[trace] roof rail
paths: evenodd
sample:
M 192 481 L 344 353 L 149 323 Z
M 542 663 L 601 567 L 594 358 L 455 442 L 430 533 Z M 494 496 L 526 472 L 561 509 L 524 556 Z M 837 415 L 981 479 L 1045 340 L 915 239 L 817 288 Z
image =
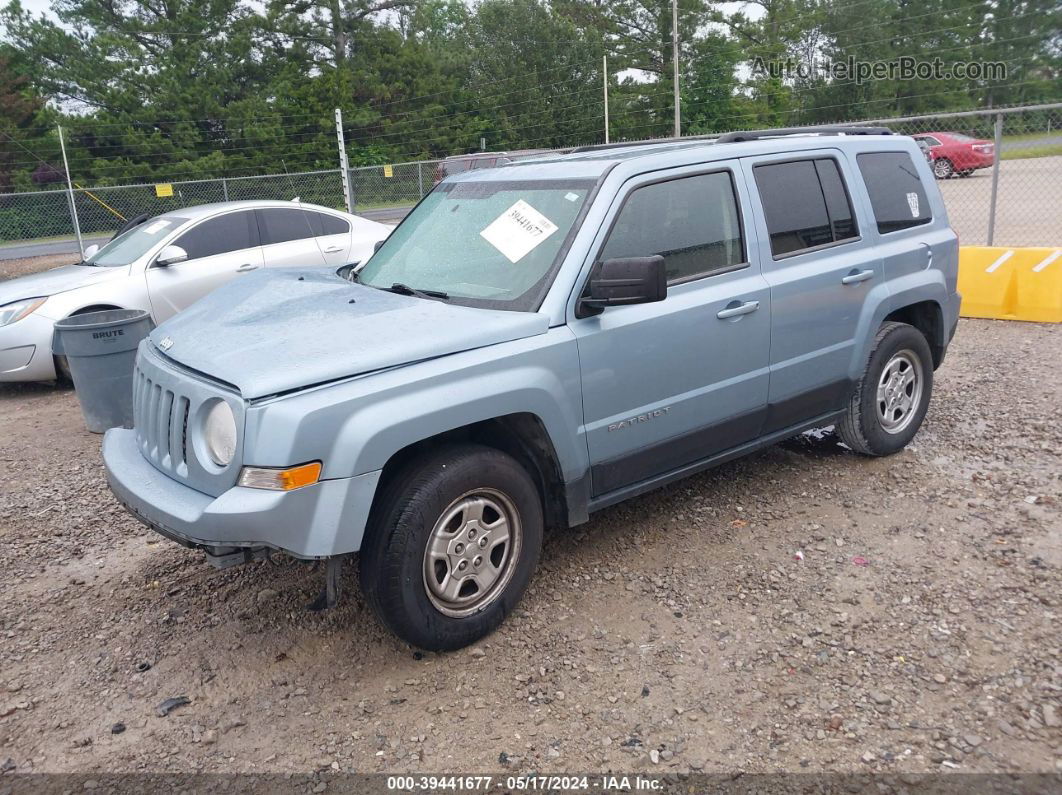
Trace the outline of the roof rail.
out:
M 567 150 L 569 154 L 610 150 L 620 148 L 667 144 L 680 144 L 693 141 L 712 141 L 717 137 L 713 134 L 708 135 L 684 136 L 680 138 L 656 138 L 636 141 L 616 142 L 601 144 L 580 146 Z
M 826 125 L 746 131 L 731 132 L 720 135 L 716 140 L 717 143 L 735 143 L 782 136 L 809 135 L 893 135 L 892 131 L 887 127 L 877 127 L 853 125 Z

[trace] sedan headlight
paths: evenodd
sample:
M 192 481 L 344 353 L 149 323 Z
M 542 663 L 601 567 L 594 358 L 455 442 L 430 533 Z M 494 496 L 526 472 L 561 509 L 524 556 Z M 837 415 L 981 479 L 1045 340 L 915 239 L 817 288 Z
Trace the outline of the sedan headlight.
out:
M 22 319 L 38 309 L 47 299 L 47 297 L 38 297 L 25 299 L 4 305 L 0 307 L 0 327 L 8 325 Z
M 208 455 L 215 464 L 221 467 L 227 466 L 234 459 L 237 443 L 237 430 L 235 417 L 229 405 L 223 400 L 217 400 L 209 409 L 203 421 L 203 438 Z

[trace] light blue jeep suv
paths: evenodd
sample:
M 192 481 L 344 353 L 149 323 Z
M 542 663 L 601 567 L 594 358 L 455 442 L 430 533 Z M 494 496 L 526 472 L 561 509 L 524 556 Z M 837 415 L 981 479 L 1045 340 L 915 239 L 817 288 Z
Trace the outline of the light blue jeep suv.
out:
M 118 499 L 147 525 L 224 567 L 278 550 L 303 559 L 328 559 L 324 606 L 337 597 L 341 560 L 357 552 L 361 586 L 383 623 L 412 645 L 438 650 L 459 648 L 493 631 L 518 602 L 536 565 L 545 529 L 577 525 L 597 510 L 816 426 L 832 425 L 855 453 L 884 456 L 902 449 L 919 429 L 958 316 L 957 241 L 929 167 L 913 141 L 877 127 L 726 134 L 716 139 L 591 148 L 448 178 L 420 202 L 369 260 L 349 273 L 315 269 L 261 272 L 217 291 L 155 330 L 139 349 L 135 381 L 135 430 L 109 430 L 102 446 L 109 482 Z

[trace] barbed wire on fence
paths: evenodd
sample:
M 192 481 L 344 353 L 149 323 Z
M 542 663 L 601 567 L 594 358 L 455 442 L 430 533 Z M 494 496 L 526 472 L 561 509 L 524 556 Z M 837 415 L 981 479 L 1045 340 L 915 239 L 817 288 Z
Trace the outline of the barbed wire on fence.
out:
M 987 244 L 991 228 L 994 243 L 1005 245 L 1059 245 L 1062 237 L 1062 102 L 1032 106 L 971 110 L 913 116 L 847 121 L 843 123 L 886 124 L 899 134 L 954 133 L 994 144 L 995 121 L 1000 120 L 1000 147 L 988 158 L 970 159 L 956 153 L 950 169 L 938 168 L 939 182 L 951 221 L 964 244 Z M 74 229 L 70 208 L 71 198 L 84 236 L 110 235 L 128 219 L 144 213 L 159 214 L 191 205 L 245 199 L 295 199 L 337 208 L 344 207 L 342 174 L 339 168 L 305 172 L 192 179 L 164 183 L 164 189 L 150 183 L 116 186 L 75 186 L 74 190 L 46 190 L 0 195 L 0 245 L 6 242 L 73 237 Z M 407 162 L 349 168 L 354 212 L 410 207 L 431 190 L 441 177 L 443 160 L 412 160 Z M 993 164 L 1000 159 L 994 209 L 991 201 Z M 931 156 L 935 163 L 949 156 L 942 149 Z M 572 145 L 598 143 L 594 141 L 573 141 Z

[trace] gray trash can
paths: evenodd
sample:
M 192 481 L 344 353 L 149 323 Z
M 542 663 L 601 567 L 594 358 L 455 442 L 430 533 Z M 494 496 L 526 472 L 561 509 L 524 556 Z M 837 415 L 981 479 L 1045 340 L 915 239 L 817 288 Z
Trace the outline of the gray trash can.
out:
M 138 344 L 152 331 L 153 325 L 148 312 L 140 310 L 106 310 L 73 316 L 57 322 L 53 339 L 53 354 L 65 356 L 88 430 L 95 433 L 102 433 L 113 427 L 131 428 L 133 424 L 132 390 L 134 362 Z

